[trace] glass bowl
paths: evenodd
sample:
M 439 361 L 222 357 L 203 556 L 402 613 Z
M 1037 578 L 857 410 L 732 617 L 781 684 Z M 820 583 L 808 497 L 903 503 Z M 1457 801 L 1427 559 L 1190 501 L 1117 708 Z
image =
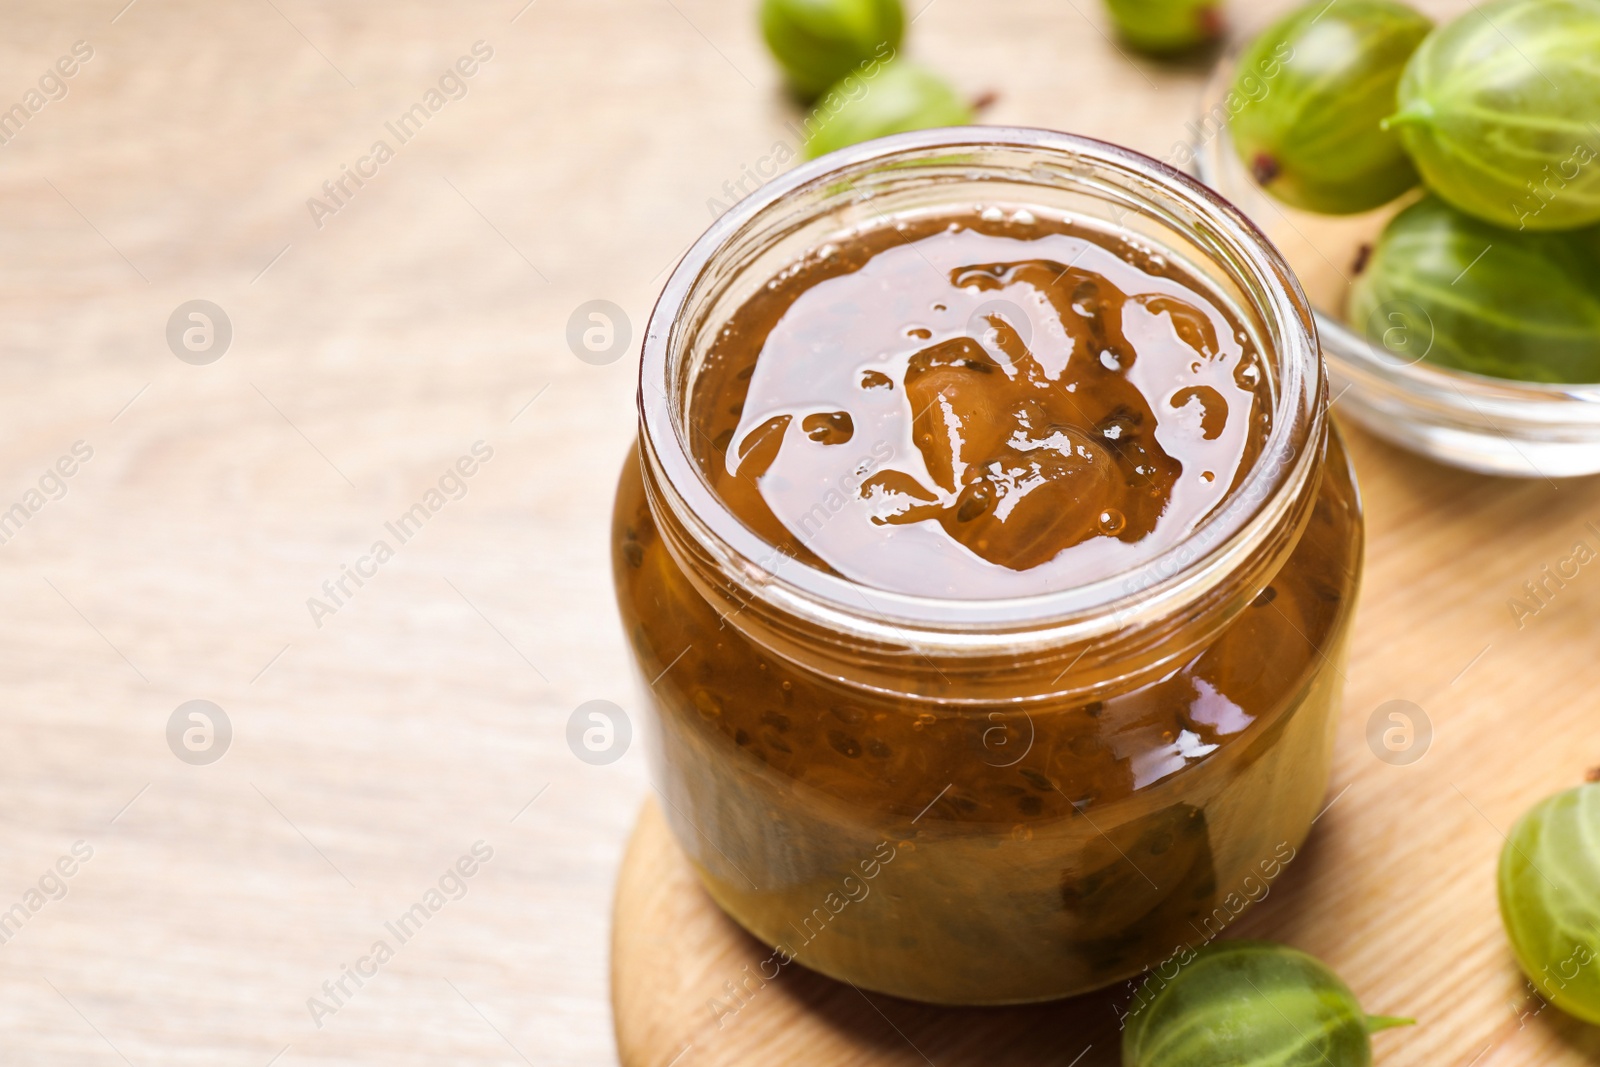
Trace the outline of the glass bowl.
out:
M 1351 216 L 1323 216 L 1292 208 L 1267 194 L 1236 155 L 1229 131 L 1227 99 L 1246 39 L 1223 56 L 1208 82 L 1201 116 L 1188 128 L 1195 147 L 1194 167 L 1199 178 L 1246 213 L 1277 246 L 1299 278 L 1312 304 L 1336 412 L 1376 435 L 1439 462 L 1479 472 L 1507 476 L 1558 478 L 1600 473 L 1600 384 L 1556 385 L 1493 378 L 1437 366 L 1424 360 L 1432 340 L 1428 330 L 1406 332 L 1381 321 L 1351 327 L 1343 316 L 1350 286 L 1362 261 L 1390 218 L 1422 195 L 1417 190 L 1376 211 Z

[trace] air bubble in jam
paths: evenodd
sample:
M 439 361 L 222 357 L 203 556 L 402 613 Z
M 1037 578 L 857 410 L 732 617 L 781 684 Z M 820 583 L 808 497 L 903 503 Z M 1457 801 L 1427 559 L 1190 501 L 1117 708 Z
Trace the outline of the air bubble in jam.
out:
M 732 428 L 733 454 L 696 453 L 717 494 L 756 533 L 808 564 L 882 589 L 963 597 L 1022 595 L 1099 580 L 1177 543 L 1222 503 L 1240 471 L 1258 454 L 1271 424 L 1255 353 L 1220 297 L 1181 268 L 1182 261 L 1063 218 L 986 206 L 966 215 L 922 217 L 862 228 L 831 257 L 809 256 L 735 312 L 732 334 L 719 334 L 695 384 L 693 440 L 715 441 Z

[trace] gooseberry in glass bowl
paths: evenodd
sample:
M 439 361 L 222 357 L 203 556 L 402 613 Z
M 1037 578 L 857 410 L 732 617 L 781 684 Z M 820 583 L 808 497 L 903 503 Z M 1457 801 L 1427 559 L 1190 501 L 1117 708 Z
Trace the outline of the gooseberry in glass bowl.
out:
M 1600 473 L 1600 372 L 1593 382 L 1550 381 L 1540 364 L 1563 367 L 1567 376 L 1590 376 L 1564 359 L 1540 360 L 1537 347 L 1501 353 L 1502 359 L 1470 361 L 1454 358 L 1458 332 L 1472 315 L 1432 315 L 1410 296 L 1408 284 L 1425 285 L 1440 276 L 1442 254 L 1429 264 L 1433 278 L 1412 277 L 1379 260 L 1388 277 L 1364 279 L 1391 219 L 1416 204 L 1422 214 L 1454 209 L 1424 202 L 1431 194 L 1420 184 L 1378 207 L 1350 214 L 1323 214 L 1297 208 L 1267 190 L 1275 171 L 1241 157 L 1233 136 L 1241 114 L 1273 106 L 1274 65 L 1241 79 L 1241 65 L 1262 52 L 1255 38 L 1272 28 L 1264 21 L 1247 27 L 1221 58 L 1206 87 L 1200 115 L 1186 130 L 1193 149 L 1191 168 L 1207 184 L 1250 216 L 1289 261 L 1313 305 L 1335 412 L 1381 438 L 1442 463 L 1487 474 L 1552 479 Z M 1484 305 L 1524 306 L 1529 278 L 1514 274 L 1527 233 L 1476 227 L 1464 218 L 1457 247 L 1483 233 L 1484 254 L 1476 263 L 1467 256 L 1461 276 L 1443 281 L 1454 308 L 1492 318 L 1497 309 Z M 1414 5 L 1442 26 L 1475 9 L 1470 0 L 1445 0 Z M 1509 332 L 1510 344 L 1538 345 L 1537 330 Z M 1524 377 L 1495 376 L 1482 369 L 1526 366 Z M 1593 238 L 1595 276 L 1600 279 L 1600 229 Z M 1571 234 L 1568 245 L 1591 243 L 1584 234 Z M 1484 333 L 1472 333 L 1481 351 Z

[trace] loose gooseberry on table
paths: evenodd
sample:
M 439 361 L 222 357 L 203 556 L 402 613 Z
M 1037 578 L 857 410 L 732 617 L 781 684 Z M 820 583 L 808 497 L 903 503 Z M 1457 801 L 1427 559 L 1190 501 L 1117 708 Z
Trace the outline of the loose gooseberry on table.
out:
M 1370 1034 L 1393 1027 L 1411 1025 L 1415 1020 L 1366 1014 L 1354 994 L 1337 975 L 1316 957 L 1274 941 L 1218 941 L 1180 955 L 1177 975 L 1169 980 L 1159 974 L 1142 985 L 1125 1021 L 1122 1049 L 1122 1067 L 1255 1067 L 1369 1067 L 1372 1061 Z
M 1521 968 L 1546 999 L 1560 1009 L 1587 1022 L 1600 1024 L 1600 783 L 1590 782 L 1546 799 L 1525 814 L 1511 829 L 1501 854 L 1498 883 L 1501 917 Z
M 763 0 L 760 9 L 760 24 L 765 41 L 795 92 L 805 100 L 816 98 L 846 76 L 859 71 L 862 65 L 894 57 L 904 35 L 905 21 L 901 0 Z

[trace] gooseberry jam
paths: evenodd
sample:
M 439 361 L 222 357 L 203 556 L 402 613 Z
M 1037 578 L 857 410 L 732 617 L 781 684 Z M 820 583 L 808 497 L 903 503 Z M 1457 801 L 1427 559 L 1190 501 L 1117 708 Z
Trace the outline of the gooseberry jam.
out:
M 1275 253 L 1238 215 L 1174 172 L 1108 145 L 1039 131 L 961 129 L 891 137 L 800 169 L 729 212 L 674 272 L 644 343 L 640 448 L 623 469 L 612 530 L 619 606 L 657 717 L 656 783 L 677 836 L 716 902 L 775 953 L 866 988 L 941 1003 L 982 1004 L 1048 999 L 1112 984 L 1224 929 L 1303 840 L 1325 791 L 1344 645 L 1360 565 L 1361 517 L 1349 465 L 1326 421 L 1323 378 L 1303 299 Z
M 793 264 L 754 295 L 719 332 L 696 382 L 690 409 L 692 449 L 713 489 L 747 526 L 797 557 L 872 587 L 964 598 L 1000 597 L 1066 588 L 1126 568 L 1129 561 L 1178 542 L 1223 501 L 1257 453 L 1269 427 L 1260 360 L 1247 333 L 1200 284 L 1139 242 L 1017 207 L 871 224 Z

